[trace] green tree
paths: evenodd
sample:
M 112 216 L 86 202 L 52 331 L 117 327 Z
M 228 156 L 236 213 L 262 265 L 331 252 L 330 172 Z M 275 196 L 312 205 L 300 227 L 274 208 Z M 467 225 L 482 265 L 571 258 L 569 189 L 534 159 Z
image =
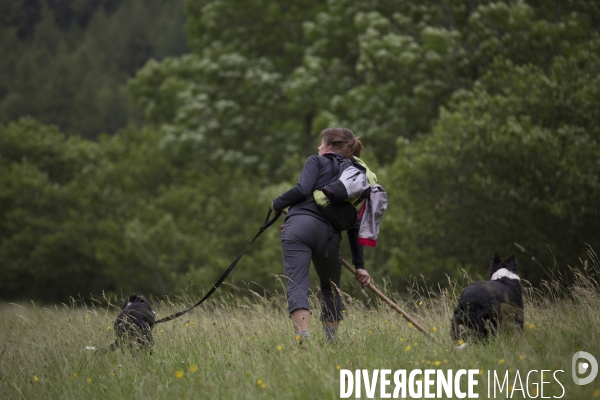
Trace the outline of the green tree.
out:
M 125 86 L 128 78 L 149 59 L 181 54 L 188 51 L 184 29 L 183 0 L 174 0 L 166 2 L 136 0 L 116 3 L 111 0 L 78 2 L 50 1 L 37 2 L 25 10 L 16 2 L 10 7 L 11 12 L 6 18 L 19 20 L 0 25 L 0 123 L 6 123 L 24 116 L 32 116 L 44 123 L 57 125 L 67 133 L 92 138 L 103 132 L 113 133 L 130 123 L 140 123 L 143 119 L 138 106 L 129 96 Z M 27 34 L 22 37 L 20 27 L 35 14 L 36 22 L 26 23 Z
M 331 125 L 348 125 L 362 138 L 380 162 L 388 164 L 396 157 L 395 142 L 398 137 L 414 138 L 429 133 L 438 116 L 439 108 L 447 103 L 455 91 L 470 88 L 477 79 L 488 71 L 495 56 L 501 56 L 519 65 L 533 64 L 548 71 L 555 56 L 566 56 L 577 51 L 579 44 L 596 35 L 600 14 L 597 6 L 590 3 L 504 1 L 500 2 L 427 1 L 423 2 L 335 0 L 297 8 L 273 1 L 256 0 L 239 7 L 228 1 L 189 0 L 186 4 L 188 15 L 188 32 L 195 54 L 159 65 L 149 64 L 134 81 L 133 92 L 153 121 L 163 124 L 169 141 L 203 146 L 207 141 L 228 149 L 221 152 L 240 153 L 235 159 L 258 163 L 260 159 L 272 158 L 271 169 L 281 164 L 280 159 L 248 148 L 250 142 L 257 142 L 256 148 L 266 148 L 267 139 L 257 138 L 257 131 L 275 143 L 286 142 L 285 150 L 311 155 L 318 130 Z M 219 143 L 220 132 L 234 140 Z M 255 121 L 258 111 L 264 121 Z M 240 126 L 232 126 L 234 121 L 243 121 Z M 199 111 L 192 105 L 203 104 Z M 245 130 L 253 122 L 260 122 Z
M 200 154 L 183 166 L 172 163 L 158 147 L 163 134 L 157 130 L 127 128 L 112 136 L 103 136 L 99 143 L 99 165 L 78 178 L 87 205 L 81 208 L 81 218 L 89 214 L 90 208 L 95 210 L 91 220 L 97 220 L 99 224 L 96 242 L 96 256 L 101 267 L 110 278 L 111 285 L 106 290 L 163 294 L 176 293 L 192 283 L 203 289 L 211 285 L 247 243 L 261 222 L 262 212 L 256 202 L 263 201 L 256 194 L 256 186 L 245 178 L 239 169 L 213 169 L 199 168 L 205 165 Z
M 568 55 L 577 50 L 580 43 L 598 34 L 599 10 L 596 4 L 584 3 L 506 1 L 502 2 L 427 1 L 423 2 L 334 0 L 327 3 L 327 9 L 305 24 L 306 49 L 303 64 L 295 71 L 294 98 L 316 99 L 318 127 L 335 124 L 349 126 L 359 133 L 381 162 L 390 163 L 395 157 L 395 142 L 398 137 L 412 138 L 430 133 L 441 106 L 445 105 L 456 90 L 467 89 L 489 69 L 495 56 L 501 56 L 519 65 L 532 64 L 548 70 L 556 55 Z
M 67 302 L 69 296 L 99 296 L 101 292 L 124 294 L 135 292 L 160 295 L 177 293 L 192 285 L 198 290 L 209 288 L 258 230 L 274 194 L 267 190 L 258 190 L 257 181 L 248 179 L 241 168 L 205 168 L 205 161 L 199 155 L 184 165 L 172 162 L 159 147 L 163 132 L 153 128 L 139 129 L 132 127 L 121 130 L 114 135 L 102 135 L 96 143 L 73 136 L 67 137 L 56 129 L 28 118 L 0 127 L 0 263 L 3 267 L 3 278 L 0 282 L 0 298 L 5 299 L 35 299 Z M 273 284 L 271 273 L 278 273 L 278 247 L 273 245 L 277 230 L 272 228 L 267 235 L 271 241 L 257 242 L 231 277 L 235 280 L 251 280 L 267 287 Z
M 487 74 L 469 91 L 458 91 L 441 115 L 432 135 L 417 141 L 400 141 L 400 153 L 391 171 L 394 186 L 405 189 L 387 226 L 401 240 L 392 260 L 397 273 L 420 272 L 443 281 L 443 274 L 453 272 L 459 266 L 484 276 L 486 262 L 495 250 L 503 254 L 517 252 L 515 241 L 552 266 L 550 251 L 555 256 L 559 267 L 579 265 L 578 257 L 585 259 L 586 243 L 594 244 L 600 239 L 596 226 L 600 188 L 597 163 L 600 158 L 599 99 L 598 71 L 600 59 L 597 55 L 600 41 L 582 43 L 578 53 L 568 57 L 556 57 L 548 75 L 540 67 L 516 65 L 510 61 L 498 59 Z M 549 278 L 548 272 L 525 257 L 520 257 L 522 276 L 533 281 Z
M 263 0 L 247 2 L 241 7 L 235 1 L 190 1 L 186 3 L 188 18 L 188 33 L 195 54 L 166 60 L 160 63 L 150 62 L 141 70 L 130 86 L 134 96 L 141 104 L 149 120 L 162 126 L 165 132 L 164 147 L 176 158 L 186 159 L 189 155 L 200 152 L 207 161 L 243 165 L 250 173 L 276 180 L 286 175 L 287 160 L 299 154 L 305 155 L 313 152 L 314 136 L 312 124 L 314 113 L 290 108 L 285 95 L 285 79 L 301 60 L 303 49 L 302 22 L 312 17 L 323 6 L 308 1 L 293 5 Z
M 104 274 L 90 251 L 89 228 L 73 221 L 72 217 L 79 207 L 79 202 L 70 185 L 80 172 L 88 167 L 96 153 L 92 144 L 78 138 L 67 138 L 55 128 L 44 126 L 31 119 L 24 119 L 6 126 L 0 126 L 0 217 L 0 261 L 3 271 L 3 277 L 0 281 L 0 291 L 4 299 L 19 298 L 66 300 L 68 295 L 76 295 L 83 290 L 101 291 Z

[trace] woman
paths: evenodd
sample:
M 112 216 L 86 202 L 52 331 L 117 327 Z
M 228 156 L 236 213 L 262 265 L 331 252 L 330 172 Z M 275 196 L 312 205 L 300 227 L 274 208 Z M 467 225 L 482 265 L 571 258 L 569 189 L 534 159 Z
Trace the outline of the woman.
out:
M 271 207 L 274 212 L 290 207 L 282 227 L 281 240 L 283 253 L 284 273 L 287 279 L 287 301 L 296 334 L 307 340 L 309 336 L 309 320 L 311 315 L 309 305 L 309 270 L 311 259 L 320 280 L 321 292 L 321 319 L 327 340 L 334 340 L 339 320 L 343 320 L 342 311 L 342 298 L 337 289 L 340 285 L 341 265 L 339 251 L 341 239 L 341 232 L 334 229 L 324 216 L 313 198 L 313 192 L 337 179 L 333 163 L 338 162 L 331 157 L 323 157 L 327 153 L 336 153 L 348 158 L 355 156 L 359 157 L 364 147 L 351 130 L 344 128 L 328 128 L 321 132 L 321 143 L 318 149 L 318 156 L 309 156 L 295 186 L 274 200 Z M 364 263 L 362 247 L 358 245 L 358 226 L 347 231 L 352 254 L 352 260 L 357 272 L 356 278 L 363 288 L 370 283 L 370 276 L 364 268 Z

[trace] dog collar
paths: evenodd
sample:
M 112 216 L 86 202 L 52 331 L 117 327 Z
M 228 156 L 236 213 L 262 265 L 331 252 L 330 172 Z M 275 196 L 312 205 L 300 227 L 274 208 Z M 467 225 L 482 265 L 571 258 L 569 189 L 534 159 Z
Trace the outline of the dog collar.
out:
M 520 279 L 518 275 L 512 272 L 511 272 L 505 268 L 501 268 L 492 275 L 491 280 L 499 280 L 502 278 L 506 278 L 515 280 L 520 281 Z

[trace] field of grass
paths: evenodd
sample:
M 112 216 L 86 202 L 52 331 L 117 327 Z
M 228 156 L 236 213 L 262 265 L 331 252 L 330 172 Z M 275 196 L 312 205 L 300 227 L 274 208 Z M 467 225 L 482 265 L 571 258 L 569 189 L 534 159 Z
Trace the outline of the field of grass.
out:
M 345 294 L 345 319 L 340 328 L 337 341 L 330 344 L 324 340 L 316 312 L 311 322 L 311 340 L 302 344 L 294 338 L 283 295 L 275 294 L 263 295 L 244 288 L 226 295 L 216 294 L 207 303 L 182 317 L 154 327 L 155 343 L 151 354 L 140 352 L 133 355 L 127 350 L 102 354 L 84 350 L 86 346 L 105 347 L 114 339 L 112 325 L 120 304 L 115 298 L 67 305 L 0 304 L 0 399 L 88 399 L 103 398 L 126 399 L 335 399 L 340 397 L 340 369 L 394 370 L 435 369 L 479 369 L 477 388 L 480 398 L 488 398 L 487 371 L 503 375 L 508 371 L 510 384 L 514 385 L 517 372 L 532 397 L 541 398 L 539 374 L 532 373 L 527 384 L 526 375 L 531 370 L 552 370 L 544 378 L 544 396 L 577 399 L 600 398 L 600 377 L 587 386 L 575 385 L 571 377 L 571 358 L 577 350 L 587 351 L 600 360 L 600 293 L 596 280 L 579 274 L 569 287 L 556 282 L 535 290 L 526 285 L 525 332 L 503 331 L 490 343 L 471 345 L 461 351 L 455 349 L 449 335 L 449 321 L 463 282 L 451 285 L 451 289 L 430 292 L 413 280 L 410 295 L 387 294 L 442 343 L 435 344 L 373 295 L 356 289 Z M 194 303 L 192 298 L 152 300 L 160 318 Z M 511 398 L 523 398 L 522 391 L 516 390 Z M 495 398 L 506 398 L 507 388 Z M 393 379 L 387 393 L 393 393 Z M 318 311 L 316 295 L 312 301 Z M 366 398 L 364 386 L 361 395 Z M 380 397 L 379 386 L 375 392 Z

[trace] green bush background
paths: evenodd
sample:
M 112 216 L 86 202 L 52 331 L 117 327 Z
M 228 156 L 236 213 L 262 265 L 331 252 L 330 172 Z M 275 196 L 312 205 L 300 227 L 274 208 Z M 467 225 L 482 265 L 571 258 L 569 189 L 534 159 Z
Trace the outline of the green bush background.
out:
M 377 249 L 366 249 L 367 267 L 375 278 L 386 278 L 394 289 L 403 291 L 408 275 L 423 275 L 427 285 L 438 287 L 465 270 L 475 278 L 484 277 L 492 252 L 516 253 L 523 277 L 535 284 L 589 265 L 588 245 L 597 248 L 600 156 L 600 5 L 586 1 L 470 1 L 346 0 L 281 2 L 269 0 L 234 1 L 230 0 L 144 1 L 104 0 L 81 2 L 32 0 L 3 2 L 0 27 L 0 300 L 31 299 L 52 302 L 111 293 L 169 295 L 209 287 L 255 234 L 273 198 L 294 184 L 306 156 L 315 153 L 321 128 L 346 125 L 360 137 L 367 149 L 364 157 L 388 192 L 389 202 Z M 270 290 L 280 286 L 281 260 L 277 228 L 272 228 L 253 246 L 231 277 L 237 280 Z

